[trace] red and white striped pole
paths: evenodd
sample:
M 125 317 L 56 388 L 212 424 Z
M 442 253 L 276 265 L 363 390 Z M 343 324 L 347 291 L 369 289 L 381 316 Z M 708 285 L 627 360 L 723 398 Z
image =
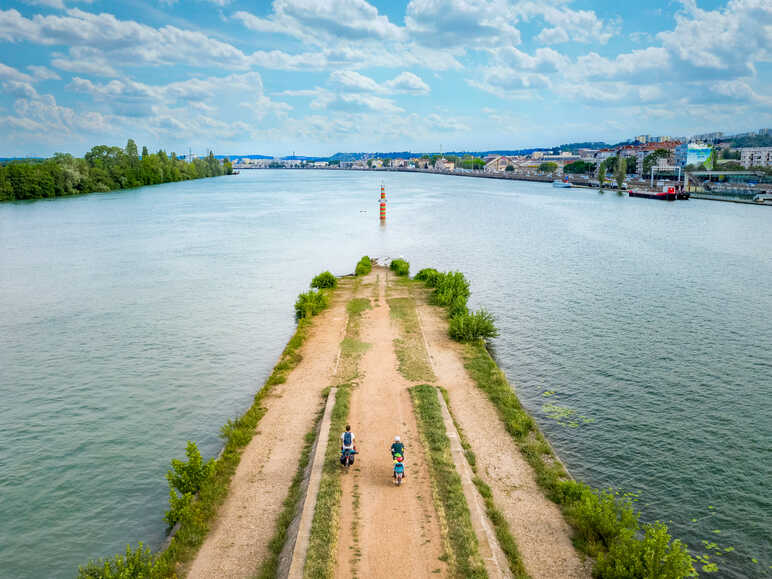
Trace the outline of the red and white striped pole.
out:
M 382 183 L 381 187 L 380 202 L 380 221 L 385 223 L 386 217 L 386 198 L 384 185 Z

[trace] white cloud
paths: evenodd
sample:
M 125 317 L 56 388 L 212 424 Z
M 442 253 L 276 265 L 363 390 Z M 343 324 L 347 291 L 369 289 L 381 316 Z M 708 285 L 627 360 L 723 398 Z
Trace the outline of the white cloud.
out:
M 437 0 L 411 0 L 407 7 L 405 20 L 407 29 L 411 37 L 419 44 L 436 48 L 455 48 L 466 49 L 481 46 L 492 46 L 504 43 L 516 45 L 521 42 L 520 31 L 510 23 L 514 21 L 512 7 L 504 0 L 449 0 L 441 2 Z
M 374 80 L 355 71 L 345 70 L 338 70 L 331 73 L 330 78 L 331 82 L 340 86 L 346 89 L 351 89 L 359 91 L 379 92 L 383 92 L 383 87 Z
M 203 66 L 213 64 L 230 68 L 245 68 L 249 66 L 249 57 L 240 50 L 229 44 L 209 37 L 198 31 L 185 30 L 172 26 L 156 28 L 130 20 L 121 20 L 108 13 L 95 14 L 76 9 L 67 10 L 66 15 L 37 15 L 28 19 L 14 9 L 0 12 L 0 40 L 66 46 L 72 50 L 86 48 L 98 52 L 113 64 L 136 65 L 144 64 L 157 65 L 179 62 L 193 62 Z
M 405 93 L 419 95 L 424 95 L 429 94 L 431 90 L 428 84 L 415 74 L 406 71 L 401 73 L 393 79 L 385 83 L 385 87 L 394 92 Z
M 17 81 L 24 82 L 32 82 L 32 77 L 25 73 L 21 72 L 14 68 L 4 64 L 0 62 L 0 81 L 5 80 Z
M 30 65 L 26 67 L 33 75 L 37 80 L 61 80 L 61 78 L 56 72 L 51 70 L 44 66 Z
M 590 10 L 574 10 L 562 5 L 545 2 L 529 1 L 517 2 L 514 7 L 514 13 L 525 20 L 539 18 L 551 26 L 543 29 L 535 38 L 546 44 L 555 44 L 569 42 L 575 42 L 588 43 L 597 42 L 604 44 L 613 36 L 618 33 L 620 26 L 618 22 L 605 22 L 597 16 L 595 12 Z

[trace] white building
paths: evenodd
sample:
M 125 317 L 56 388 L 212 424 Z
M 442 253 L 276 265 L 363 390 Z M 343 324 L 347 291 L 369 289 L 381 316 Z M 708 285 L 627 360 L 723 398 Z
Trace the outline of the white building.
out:
M 772 147 L 757 147 L 753 148 L 740 148 L 740 162 L 745 168 L 756 167 L 767 167 L 772 166 Z

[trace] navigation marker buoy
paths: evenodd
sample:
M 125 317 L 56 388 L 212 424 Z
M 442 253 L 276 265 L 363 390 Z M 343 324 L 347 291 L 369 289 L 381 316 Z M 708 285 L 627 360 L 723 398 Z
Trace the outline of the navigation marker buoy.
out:
M 386 217 L 386 200 L 385 189 L 383 184 L 381 184 L 380 205 L 380 221 L 385 223 Z

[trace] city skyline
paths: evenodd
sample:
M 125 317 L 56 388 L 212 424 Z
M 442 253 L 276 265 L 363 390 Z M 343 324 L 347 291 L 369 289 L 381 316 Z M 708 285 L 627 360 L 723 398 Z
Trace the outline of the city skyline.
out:
M 152 150 L 237 153 L 322 156 L 344 151 L 458 150 L 487 150 L 553 146 L 574 141 L 620 142 L 636 134 L 690 135 L 715 131 L 740 132 L 772 125 L 772 4 L 760 0 L 652 2 L 641 8 L 624 3 L 579 0 L 548 5 L 524 0 L 383 2 L 282 0 L 258 5 L 226 0 L 162 1 L 157 7 L 141 3 L 57 0 L 8 1 L 0 12 L 0 156 L 47 155 L 59 150 L 79 155 L 98 142 L 122 146 L 129 137 Z

